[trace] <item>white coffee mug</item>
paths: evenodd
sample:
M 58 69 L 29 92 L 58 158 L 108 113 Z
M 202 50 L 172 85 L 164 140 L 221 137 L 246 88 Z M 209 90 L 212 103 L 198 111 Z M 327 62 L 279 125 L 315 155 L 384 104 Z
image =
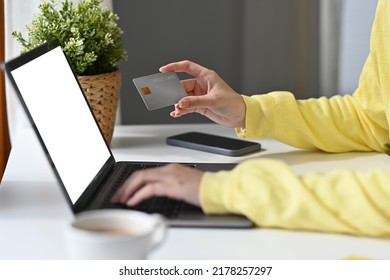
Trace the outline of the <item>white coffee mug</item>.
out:
M 166 234 L 166 224 L 163 217 L 157 214 L 148 214 L 136 211 L 121 209 L 108 209 L 104 210 L 94 210 L 82 212 L 76 215 L 74 220 L 67 226 L 65 234 L 67 252 L 70 259 L 146 259 L 149 252 L 157 247 L 164 241 Z

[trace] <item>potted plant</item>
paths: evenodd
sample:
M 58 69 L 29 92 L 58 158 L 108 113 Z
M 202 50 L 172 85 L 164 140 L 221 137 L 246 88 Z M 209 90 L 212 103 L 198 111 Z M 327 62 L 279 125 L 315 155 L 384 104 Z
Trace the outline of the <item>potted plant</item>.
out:
M 70 0 L 60 1 L 56 0 L 43 1 L 39 6 L 40 13 L 36 14 L 32 22 L 26 26 L 28 35 L 26 39 L 20 32 L 15 31 L 11 33 L 23 46 L 22 52 L 28 51 L 46 42 L 54 39 L 58 40 L 73 68 L 86 95 L 107 142 L 111 142 L 116 115 L 117 104 L 121 83 L 121 74 L 117 67 L 118 63 L 127 59 L 127 54 L 123 45 L 121 36 L 123 32 L 117 25 L 118 16 L 111 11 L 102 7 L 102 0 L 82 0 L 76 5 Z

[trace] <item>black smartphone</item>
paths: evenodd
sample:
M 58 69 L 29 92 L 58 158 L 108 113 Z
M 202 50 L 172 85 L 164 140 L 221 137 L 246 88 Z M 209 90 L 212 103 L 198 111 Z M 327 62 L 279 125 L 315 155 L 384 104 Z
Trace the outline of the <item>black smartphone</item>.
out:
M 183 147 L 202 151 L 230 156 L 240 156 L 255 152 L 261 150 L 261 145 L 260 143 L 248 141 L 244 140 L 209 134 L 197 132 L 189 132 L 182 134 L 168 137 L 166 140 L 167 144 L 175 146 Z

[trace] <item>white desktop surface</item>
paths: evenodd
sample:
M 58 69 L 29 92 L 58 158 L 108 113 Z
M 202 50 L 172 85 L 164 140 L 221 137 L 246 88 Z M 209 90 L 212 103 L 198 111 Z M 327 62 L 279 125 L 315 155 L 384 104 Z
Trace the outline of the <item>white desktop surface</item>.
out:
M 15 140 L 0 189 L 0 259 L 66 259 L 63 236 L 63 230 L 73 216 L 34 133 L 30 127 L 20 130 Z M 170 228 L 165 243 L 150 255 L 150 259 L 319 259 L 341 259 L 351 256 L 358 256 L 377 259 L 390 259 L 390 240 L 385 240 L 336 234 L 258 228 L 238 230 L 230 229 L 198 229 Z M 230 157 L 165 145 L 165 137 L 189 131 L 199 131 L 235 137 L 234 130 L 211 124 L 187 125 L 159 125 L 117 126 L 111 146 L 116 160 L 194 162 L 240 162 L 250 158 L 264 157 L 284 160 L 299 174 L 308 171 L 326 172 L 338 168 L 347 168 L 362 171 L 377 167 L 390 171 L 390 157 L 384 154 L 372 153 L 353 153 L 331 154 L 314 151 L 302 151 L 269 139 L 259 141 L 263 147 L 264 151 L 243 157 Z

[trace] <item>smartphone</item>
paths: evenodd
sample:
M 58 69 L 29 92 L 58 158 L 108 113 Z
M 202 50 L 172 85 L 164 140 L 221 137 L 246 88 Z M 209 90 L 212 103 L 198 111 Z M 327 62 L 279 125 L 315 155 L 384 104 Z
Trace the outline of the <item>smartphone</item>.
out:
M 229 156 L 240 156 L 255 152 L 261 150 L 261 144 L 256 142 L 252 142 L 244 140 L 220 136 L 197 132 L 189 132 L 182 134 L 168 137 L 166 140 L 167 144 L 197 150 Z

